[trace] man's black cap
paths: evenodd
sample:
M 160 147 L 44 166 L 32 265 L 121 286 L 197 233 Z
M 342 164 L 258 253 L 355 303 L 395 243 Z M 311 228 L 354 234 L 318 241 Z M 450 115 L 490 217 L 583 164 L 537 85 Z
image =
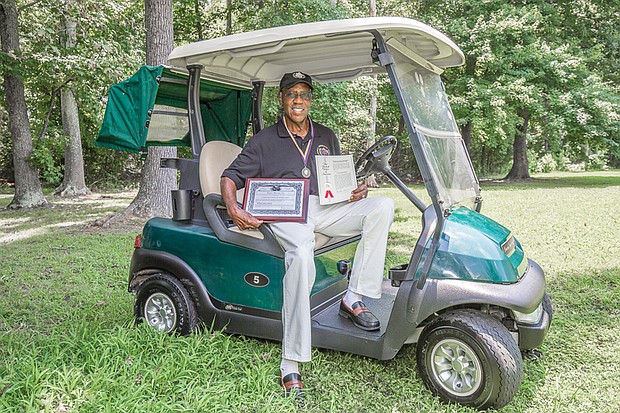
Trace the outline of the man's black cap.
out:
M 284 74 L 280 82 L 280 92 L 284 89 L 288 89 L 299 83 L 304 83 L 308 85 L 312 89 L 313 89 L 311 76 L 299 71 L 295 72 L 289 73 Z

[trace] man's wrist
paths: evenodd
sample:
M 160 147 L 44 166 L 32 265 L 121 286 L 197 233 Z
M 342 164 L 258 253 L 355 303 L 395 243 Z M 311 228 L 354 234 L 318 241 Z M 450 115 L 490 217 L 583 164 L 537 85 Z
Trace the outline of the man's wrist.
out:
M 241 208 L 238 206 L 236 201 L 232 202 L 226 203 L 227 212 L 228 212 L 230 216 L 237 215 Z

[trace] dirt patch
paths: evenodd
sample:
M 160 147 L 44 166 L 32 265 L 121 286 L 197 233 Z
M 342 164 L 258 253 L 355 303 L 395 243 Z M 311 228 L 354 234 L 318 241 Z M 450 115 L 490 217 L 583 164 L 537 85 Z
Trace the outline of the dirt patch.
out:
M 94 233 L 104 231 L 107 233 L 120 233 L 135 232 L 139 233 L 147 220 L 146 218 L 130 217 L 125 217 L 114 219 L 115 215 L 110 215 L 110 216 L 94 220 L 83 227 L 83 232 L 90 232 Z
M 76 197 L 64 198 L 51 195 L 47 197 L 47 205 L 37 208 L 14 210 L 3 209 L 0 213 L 0 244 L 37 236 L 56 229 L 61 229 L 67 233 L 76 233 L 106 231 L 106 233 L 139 232 L 147 219 L 131 216 L 112 219 L 122 213 L 135 197 L 138 191 L 125 191 L 112 193 L 92 193 Z

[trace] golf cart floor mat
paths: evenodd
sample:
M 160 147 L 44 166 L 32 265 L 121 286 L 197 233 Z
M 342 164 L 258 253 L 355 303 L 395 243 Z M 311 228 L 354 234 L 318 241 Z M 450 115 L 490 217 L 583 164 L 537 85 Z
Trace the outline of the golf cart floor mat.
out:
M 364 298 L 363 301 L 367 307 L 380 321 L 380 329 L 375 331 L 365 331 L 355 326 L 350 319 L 342 317 L 339 314 L 340 299 L 321 312 L 315 315 L 312 319 L 313 322 L 325 327 L 346 331 L 350 334 L 360 336 L 382 336 L 385 332 L 394 303 L 398 288 L 392 287 L 390 281 L 386 280 L 383 284 L 382 289 L 382 295 L 380 299 Z

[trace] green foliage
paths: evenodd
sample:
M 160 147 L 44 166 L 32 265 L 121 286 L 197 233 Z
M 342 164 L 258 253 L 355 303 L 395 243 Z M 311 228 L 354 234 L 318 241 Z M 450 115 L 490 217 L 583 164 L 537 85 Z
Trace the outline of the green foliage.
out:
M 62 182 L 63 168 L 59 161 L 64 155 L 64 143 L 65 139 L 59 134 L 52 134 L 52 139 L 46 139 L 44 144 L 38 145 L 33 150 L 31 158 L 31 162 L 36 166 L 43 181 L 52 186 L 58 185 Z
M 523 122 L 518 113 L 526 108 L 531 115 L 528 142 L 534 162 L 550 151 L 561 169 L 563 155 L 573 163 L 587 162 L 587 146 L 597 153 L 606 152 L 608 165 L 620 167 L 620 91 L 618 85 L 620 69 L 620 12 L 616 3 L 599 0 L 529 0 L 510 2 L 503 0 L 421 1 L 385 0 L 377 3 L 377 15 L 410 17 L 431 24 L 448 34 L 464 51 L 467 62 L 464 67 L 447 70 L 443 75 L 459 127 L 471 127 L 472 138 L 469 148 L 472 160 L 479 174 L 495 174 L 507 171 L 512 161 L 512 143 L 518 126 Z M 135 176 L 136 161 L 128 155 L 94 147 L 92 143 L 99 129 L 105 108 L 105 95 L 110 85 L 130 76 L 144 60 L 143 2 L 131 0 L 109 0 L 104 8 L 97 0 L 71 2 L 18 0 L 18 8 L 24 6 L 19 17 L 22 55 L 0 54 L 0 69 L 10 70 L 24 79 L 36 151 L 34 158 L 42 168 L 42 178 L 50 184 L 57 182 L 63 161 L 56 132 L 61 126 L 59 101 L 50 97 L 62 87 L 71 87 L 78 101 L 83 142 L 87 183 L 119 182 Z M 174 42 L 181 44 L 239 32 L 289 24 L 369 15 L 369 2 L 365 0 L 251 0 L 174 0 Z M 382 77 L 375 79 L 364 79 L 345 86 L 318 87 L 313 112 L 315 119 L 335 129 L 347 151 L 357 154 L 374 138 L 370 130 L 369 91 L 377 91 L 376 137 L 396 134 L 403 144 L 392 161 L 396 170 L 415 174 L 415 162 L 408 146 L 408 139 L 390 84 Z M 6 122 L 0 122 L 0 178 L 11 178 L 12 158 Z M 71 49 L 64 47 L 64 21 L 69 18 L 77 21 L 77 42 Z M 278 116 L 277 100 L 269 93 L 265 98 L 265 119 L 268 124 Z M 46 134 L 40 135 L 49 112 L 50 121 Z
M 508 2 L 496 0 L 487 2 L 467 1 L 437 4 L 424 2 L 423 13 L 430 22 L 445 30 L 463 48 L 467 61 L 466 67 L 446 72 L 447 89 L 453 95 L 454 111 L 460 125 L 471 123 L 473 136 L 470 152 L 476 168 L 490 172 L 510 162 L 512 141 L 518 125 L 522 123 L 517 114 L 520 109 L 526 108 L 531 115 L 530 124 L 529 145 L 542 155 L 546 147 L 553 146 L 560 147 L 568 141 L 587 143 L 605 141 L 609 143 L 618 139 L 618 89 L 600 77 L 591 62 L 601 59 L 601 39 L 607 35 L 591 22 L 608 19 L 603 12 L 608 7 L 597 2 L 554 2 L 542 1 Z M 592 48 L 587 49 L 579 46 L 581 41 L 589 41 Z M 611 9 L 611 19 L 618 19 L 617 13 Z
M 60 149 L 64 141 L 62 130 L 58 92 L 61 87 L 72 87 L 78 102 L 85 158 L 96 162 L 106 150 L 94 147 L 92 143 L 98 131 L 105 107 L 103 100 L 109 86 L 131 75 L 144 59 L 143 4 L 132 0 L 115 0 L 107 2 L 104 8 L 99 1 L 89 0 L 76 2 L 72 7 L 66 3 L 49 0 L 42 0 L 24 8 L 19 18 L 22 53 L 29 58 L 21 60 L 15 68 L 24 79 L 35 148 L 33 159 L 40 168 L 41 177 L 47 184 L 56 185 L 62 177 L 62 165 L 64 153 Z M 73 18 L 77 23 L 77 41 L 75 46 L 69 49 L 61 46 L 65 42 L 63 25 L 66 18 Z M 119 170 L 108 170 L 111 177 L 125 175 L 123 163 L 115 162 L 107 166 L 117 166 Z M 0 150 L 0 166 L 9 164 L 13 161 Z M 86 165 L 87 170 L 105 170 L 105 164 L 97 165 Z M 45 136 L 41 136 L 44 121 L 49 114 L 50 120 Z M 103 176 L 95 176 L 87 174 L 87 183 L 100 180 Z M 50 103 L 50 97 L 55 94 L 56 98 Z M 5 165 L 0 170 L 10 170 Z
M 334 5 L 328 0 L 287 0 L 240 1 L 233 1 L 232 6 L 233 12 L 240 27 L 241 31 L 252 30 L 308 22 L 343 18 L 347 17 L 346 11 Z

